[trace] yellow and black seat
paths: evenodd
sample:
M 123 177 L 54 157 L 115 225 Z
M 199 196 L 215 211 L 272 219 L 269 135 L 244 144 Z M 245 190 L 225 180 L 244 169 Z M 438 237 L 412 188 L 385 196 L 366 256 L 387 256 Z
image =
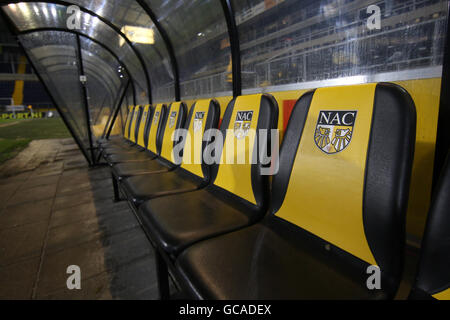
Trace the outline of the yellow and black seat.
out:
M 154 107 L 148 105 L 143 108 L 143 112 L 140 118 L 139 124 L 136 129 L 137 133 L 136 143 L 135 148 L 131 148 L 127 150 L 119 151 L 110 154 L 105 158 L 109 165 L 112 165 L 116 163 L 131 162 L 143 161 L 155 158 L 157 156 L 153 152 L 148 150 L 148 144 L 149 138 L 148 134 L 151 128 L 152 122 L 151 120 L 155 111 L 155 109 L 160 110 L 165 106 L 161 105 Z
M 129 117 L 130 121 L 126 123 L 124 138 L 123 142 L 119 143 L 113 143 L 106 146 L 102 149 L 102 153 L 105 160 L 112 154 L 121 153 L 131 152 L 136 152 L 136 140 L 137 134 L 139 130 L 140 120 L 144 109 L 140 106 L 135 106 L 132 110 L 132 115 Z
M 432 203 L 428 217 L 425 233 L 422 242 L 421 254 L 417 276 L 412 291 L 410 295 L 410 299 L 427 299 L 450 300 L 450 152 L 436 187 Z
M 129 137 L 130 128 L 130 124 L 132 120 L 134 112 L 135 106 L 129 106 L 128 109 L 123 135 L 118 135 L 107 138 L 106 137 L 101 139 L 97 140 L 97 143 L 99 147 L 99 149 L 103 149 L 107 147 L 114 146 L 121 144 L 128 141 L 127 137 Z
M 232 100 L 227 106 L 220 129 L 223 138 L 223 146 L 222 153 L 217 155 L 226 163 L 212 164 L 211 171 L 211 182 L 207 187 L 197 191 L 161 197 L 152 199 L 142 204 L 138 212 L 145 229 L 153 239 L 154 243 L 170 255 L 175 255 L 188 246 L 200 240 L 242 228 L 260 220 L 267 208 L 269 188 L 269 176 L 260 174 L 261 170 L 264 165 L 259 156 L 268 147 L 262 143 L 258 147 L 258 129 L 270 130 L 276 128 L 278 119 L 278 107 L 272 96 L 258 94 L 256 95 L 240 96 Z M 231 153 L 236 161 L 238 153 L 249 157 L 243 164 L 230 163 L 226 159 Z M 248 162 L 257 154 L 256 161 Z
M 166 172 L 175 168 L 177 166 L 164 158 L 171 152 L 173 146 L 172 133 L 176 130 L 184 127 L 186 116 L 186 105 L 182 102 L 173 102 L 167 110 L 165 105 L 157 105 L 153 116 L 151 125 L 148 132 L 148 144 L 147 151 L 144 155 L 138 157 L 139 161 L 135 161 L 122 163 L 117 163 L 112 165 L 112 173 L 116 180 L 120 181 L 127 177 L 138 175 L 161 172 Z
M 176 262 L 175 269 L 191 294 L 198 298 L 235 299 L 371 299 L 393 298 L 401 277 L 404 242 L 405 217 L 414 149 L 416 116 L 414 104 L 407 92 L 396 85 L 381 83 L 318 89 L 304 94 L 295 104 L 281 147 L 279 169 L 272 183 L 272 199 L 269 212 L 262 222 L 240 230 L 194 244 L 181 253 Z M 367 268 L 371 265 L 381 273 L 381 289 L 369 290 Z M 164 212 L 172 217 L 170 210 L 161 206 L 159 228 L 167 228 Z M 208 199 L 197 199 L 214 214 Z M 188 210 L 183 202 L 182 210 Z M 184 230 L 179 226 L 177 232 Z
M 167 134 L 161 155 L 162 158 L 169 159 L 172 163 L 177 164 L 182 160 L 181 165 L 174 170 L 169 172 L 157 173 L 134 176 L 123 180 L 122 187 L 128 198 L 138 207 L 142 201 L 163 195 L 193 191 L 206 186 L 210 180 L 210 167 L 202 159 L 203 154 L 208 142 L 206 137 L 204 137 L 204 132 L 210 129 L 217 129 L 220 115 L 220 107 L 216 100 L 212 99 L 198 100 L 191 108 L 186 123 L 185 131 L 180 133 L 182 140 L 178 146 L 178 150 L 173 148 L 174 144 L 171 137 L 173 133 L 169 130 L 164 134 Z M 173 154 L 174 150 L 177 150 L 179 159 L 176 160 Z

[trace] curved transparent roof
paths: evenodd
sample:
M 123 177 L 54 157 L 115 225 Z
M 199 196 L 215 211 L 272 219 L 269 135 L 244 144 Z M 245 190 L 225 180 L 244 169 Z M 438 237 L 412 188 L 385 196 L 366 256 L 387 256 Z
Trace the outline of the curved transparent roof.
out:
M 180 70 L 181 90 L 181 98 L 211 96 L 225 92 L 231 92 L 231 54 L 226 22 L 220 1 L 216 0 L 192 1 L 166 0 L 144 0 L 158 18 L 158 20 L 166 31 L 173 45 Z
M 144 57 L 147 69 L 151 79 L 152 97 L 153 102 L 169 101 L 174 99 L 174 77 L 166 46 L 159 32 L 150 18 L 141 6 L 135 0 L 111 0 L 107 1 L 97 0 L 93 1 L 89 0 L 72 0 L 68 2 L 78 5 L 94 12 L 98 15 L 107 19 L 119 29 L 128 36 L 130 40 L 136 48 Z M 147 40 L 132 36 L 137 33 L 148 35 Z
M 137 103 L 143 104 L 148 103 L 147 88 L 145 70 L 141 64 L 137 56 L 123 38 L 110 27 L 99 19 L 86 13 L 79 11 L 80 29 L 71 30 L 88 36 L 99 41 L 112 50 L 127 67 L 134 79 L 137 92 Z M 6 12 L 20 31 L 24 31 L 43 28 L 67 29 L 67 6 L 60 5 L 49 3 L 18 3 L 20 4 L 4 6 Z
M 79 68 L 77 60 L 76 45 L 76 35 L 62 32 L 50 31 L 20 35 L 19 38 L 28 55 L 44 82 L 51 92 L 57 104 L 62 110 L 71 126 L 81 141 L 82 146 L 86 151 L 89 147 L 89 138 L 85 110 L 82 98 L 81 86 L 79 84 Z M 58 52 L 65 52 L 65 56 L 60 59 L 56 62 L 52 62 L 47 66 L 40 62 L 45 58 L 60 54 Z M 49 37 L 48 46 L 41 47 L 45 37 Z
M 92 126 L 106 122 L 104 118 L 107 117 L 112 113 L 115 106 L 115 102 L 118 98 L 121 89 L 125 82 L 128 81 L 128 76 L 118 61 L 107 51 L 99 45 L 87 38 L 80 37 L 80 44 L 84 71 L 87 76 L 86 86 L 88 103 L 91 117 L 90 117 Z

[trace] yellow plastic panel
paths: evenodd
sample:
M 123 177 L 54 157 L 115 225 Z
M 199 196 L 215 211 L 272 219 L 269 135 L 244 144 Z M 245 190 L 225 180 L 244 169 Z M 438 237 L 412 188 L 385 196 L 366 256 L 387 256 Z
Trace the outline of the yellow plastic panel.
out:
M 442 300 L 450 300 L 450 288 L 447 289 L 439 293 L 432 295 L 435 299 Z
M 277 213 L 278 216 L 308 231 L 371 264 L 376 264 L 367 242 L 364 231 L 362 208 L 366 158 L 370 134 L 375 88 L 375 84 L 326 88 L 317 89 L 313 97 L 294 164 L 283 204 Z M 339 126 L 346 121 L 328 122 L 334 126 L 327 127 L 318 123 L 320 111 L 357 111 L 353 128 Z M 337 150 L 333 143 L 339 146 L 339 134 L 347 130 L 352 130 L 349 142 L 345 148 Z
M 255 135 L 250 133 L 256 131 L 258 120 L 262 94 L 241 96 L 236 99 L 232 115 L 231 116 L 226 136 L 224 140 L 224 146 L 218 171 L 214 184 L 256 205 L 256 202 L 251 182 L 251 164 L 249 160 L 252 156 L 255 142 Z M 244 138 L 237 138 L 236 124 L 240 127 L 246 125 L 250 127 L 249 134 Z M 239 123 L 237 115 L 247 112 L 252 112 L 252 120 Z M 238 163 L 238 159 L 245 157 L 245 163 Z M 233 159 L 228 160 L 229 154 L 234 154 Z
M 201 166 L 202 156 L 202 149 L 203 135 L 211 101 L 211 99 L 206 99 L 202 100 L 198 100 L 193 107 L 195 108 L 193 112 L 191 120 L 189 124 L 189 137 L 186 141 L 183 151 L 183 160 L 181 167 L 200 177 L 204 177 Z

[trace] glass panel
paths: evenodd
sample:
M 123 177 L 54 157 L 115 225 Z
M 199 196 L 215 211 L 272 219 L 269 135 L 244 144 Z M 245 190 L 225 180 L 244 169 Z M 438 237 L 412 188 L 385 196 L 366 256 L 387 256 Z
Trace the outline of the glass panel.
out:
M 89 108 L 91 115 L 91 123 L 93 127 L 93 132 L 96 137 L 101 136 L 109 118 L 115 106 L 115 102 L 123 85 L 128 81 L 128 75 L 118 61 L 106 50 L 94 42 L 84 37 L 80 37 L 80 42 L 82 54 L 84 70 L 87 77 L 86 87 L 88 96 Z
M 159 21 L 168 34 L 173 44 L 180 70 L 181 86 L 181 94 L 183 98 L 209 96 L 213 96 L 219 93 L 231 91 L 231 54 L 226 24 L 220 0 L 189 1 L 167 0 L 144 0 L 155 13 Z
M 97 18 L 85 13 L 79 12 L 80 27 L 77 31 L 99 41 L 112 50 L 127 67 L 134 78 L 137 95 L 137 103 L 143 104 L 148 103 L 146 78 L 145 71 L 140 63 L 138 58 L 129 45 L 110 27 Z M 13 4 L 3 7 L 20 31 L 38 28 L 60 28 L 67 29 L 67 7 L 65 6 L 48 3 L 21 3 L 17 4 Z
M 77 60 L 76 45 L 76 37 L 71 33 L 53 32 L 41 32 L 18 36 L 30 58 L 61 110 L 60 110 L 66 117 L 75 134 L 79 139 L 86 152 L 89 147 L 88 131 L 81 87 L 79 80 L 79 72 Z M 50 59 L 45 58 L 59 55 L 58 61 L 54 62 Z M 51 63 L 46 63 L 46 61 L 52 61 Z
M 395 77 L 414 77 L 412 70 L 421 75 L 425 72 L 440 76 L 439 69 L 434 67 L 442 65 L 443 47 L 446 32 L 447 0 L 365 1 L 348 0 L 344 1 L 278 0 L 267 1 L 261 0 L 241 1 L 233 0 L 240 40 L 243 78 L 243 88 L 262 88 L 271 86 L 363 75 L 365 76 L 396 72 Z M 376 5 L 380 9 L 381 17 L 379 30 L 369 18 L 374 12 L 368 12 L 369 5 Z M 367 81 L 367 77 L 361 78 L 361 82 Z
M 127 35 L 130 40 L 144 58 L 148 72 L 151 78 L 152 96 L 154 103 L 165 101 L 170 101 L 174 99 L 174 78 L 166 46 L 159 33 L 150 18 L 139 4 L 133 0 L 112 0 L 108 1 L 100 0 L 73 0 L 68 2 L 70 2 L 90 10 L 112 22 L 116 26 Z

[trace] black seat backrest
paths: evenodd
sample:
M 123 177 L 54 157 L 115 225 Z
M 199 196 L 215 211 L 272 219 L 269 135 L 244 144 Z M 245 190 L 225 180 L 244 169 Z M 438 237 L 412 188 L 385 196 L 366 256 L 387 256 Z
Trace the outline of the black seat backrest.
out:
M 411 296 L 412 299 L 432 298 L 443 300 L 450 300 L 450 153 L 449 153 L 438 183 L 436 187 L 429 213 L 427 218 L 427 222 L 424 237 L 422 243 L 421 254 L 417 276 Z
M 127 115 L 126 122 L 124 130 L 124 137 L 128 140 L 129 140 L 131 128 L 131 125 L 133 121 L 134 116 L 134 112 L 137 106 L 129 106 Z
M 147 111 L 147 115 L 145 125 L 145 129 L 143 133 L 144 146 L 146 150 L 148 147 L 149 137 L 149 133 L 151 128 L 153 116 L 154 116 L 155 109 L 156 108 L 152 105 L 151 104 Z
M 151 105 L 145 105 L 142 109 L 142 113 L 140 117 L 139 126 L 137 133 L 137 136 L 136 141 L 137 145 L 143 148 L 146 148 L 145 133 L 147 132 L 148 122 L 149 116 L 150 118 L 152 114 L 151 112 L 152 108 Z
M 413 101 L 407 92 L 399 86 L 386 83 L 321 88 L 305 93 L 297 102 L 292 112 L 281 147 L 279 171 L 273 181 L 272 214 L 300 228 L 322 243 L 327 243 L 320 248 L 337 248 L 333 252 L 339 252 L 355 261 L 362 269 L 374 264 L 380 267 L 384 288 L 391 293 L 397 290 L 402 270 L 405 235 L 405 219 L 415 140 L 416 113 Z
M 172 140 L 172 136 L 176 129 L 184 128 L 186 119 L 186 110 L 187 108 L 185 102 L 172 102 L 168 108 L 168 110 L 161 127 L 158 131 L 159 131 L 160 150 L 160 160 L 172 164 L 172 155 L 173 147 L 177 142 Z
M 143 112 L 143 107 L 141 106 L 137 106 L 135 109 L 133 117 L 133 121 L 131 124 L 129 140 L 134 143 L 137 143 L 137 139 L 142 116 Z
M 148 120 L 148 124 L 147 124 L 145 136 L 146 136 L 146 146 L 147 150 L 151 153 L 155 155 L 159 155 L 160 151 L 160 133 L 162 129 L 165 119 L 167 108 L 165 104 L 158 104 L 154 107 L 152 107 L 152 113 Z

